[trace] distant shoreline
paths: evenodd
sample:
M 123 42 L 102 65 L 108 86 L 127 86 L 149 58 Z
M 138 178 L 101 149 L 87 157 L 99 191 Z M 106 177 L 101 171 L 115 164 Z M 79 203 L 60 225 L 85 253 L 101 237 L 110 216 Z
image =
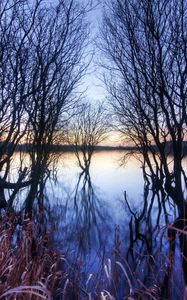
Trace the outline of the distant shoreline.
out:
M 135 152 L 139 152 L 138 148 L 137 147 L 129 146 L 96 146 L 95 148 L 94 146 L 94 151 L 124 151 Z M 74 152 L 75 150 L 75 146 L 73 145 L 50 145 L 52 146 L 47 146 L 50 152 Z M 32 149 L 32 145 L 26 144 L 19 144 L 18 146 L 17 144 L 15 151 L 18 152 L 22 151 L 23 152 L 28 152 Z M 165 150 L 168 154 L 172 154 L 172 146 L 170 142 L 169 141 L 166 145 Z M 183 144 L 183 155 L 187 156 L 187 141 L 184 141 Z M 152 148 L 153 149 L 155 150 L 155 153 L 157 153 L 157 147 L 153 145 Z M 81 147 L 78 147 L 78 150 L 81 150 Z M 9 146 L 11 147 L 11 143 Z
M 95 148 L 94 146 L 94 151 L 136 151 L 137 149 L 137 148 L 129 146 L 96 146 Z M 75 150 L 75 146 L 71 145 L 51 145 L 50 147 L 50 151 L 53 152 L 74 152 Z M 16 145 L 16 151 L 19 151 L 28 152 L 32 145 L 26 144 Z M 81 150 L 81 147 L 78 147 L 78 150 Z

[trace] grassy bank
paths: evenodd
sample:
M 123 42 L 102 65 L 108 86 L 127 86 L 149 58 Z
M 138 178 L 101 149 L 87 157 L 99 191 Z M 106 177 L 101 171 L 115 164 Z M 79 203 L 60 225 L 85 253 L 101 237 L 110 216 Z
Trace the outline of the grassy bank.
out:
M 59 288 L 62 277 L 62 271 L 59 264 L 59 257 L 51 247 L 51 235 L 47 233 L 38 236 L 38 229 L 35 223 L 28 219 L 23 221 L 22 225 L 20 225 L 20 217 L 14 214 L 1 218 L 0 223 L 0 299 L 51 299 L 60 292 Z

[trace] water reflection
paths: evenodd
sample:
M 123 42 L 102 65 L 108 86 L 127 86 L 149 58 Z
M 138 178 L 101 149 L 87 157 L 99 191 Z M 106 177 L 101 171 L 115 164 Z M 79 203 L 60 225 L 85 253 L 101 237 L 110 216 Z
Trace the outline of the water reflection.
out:
M 178 218 L 173 222 L 172 226 L 168 223 L 171 212 L 168 205 L 166 205 L 167 198 L 159 204 L 160 198 L 160 192 L 156 193 L 152 191 L 147 192 L 147 186 L 145 186 L 144 200 L 144 204 L 142 209 L 139 213 L 132 210 L 125 194 L 125 198 L 126 208 L 129 213 L 130 220 L 129 223 L 129 233 L 128 244 L 124 250 L 124 254 L 119 255 L 120 261 L 129 265 L 131 272 L 129 276 L 134 275 L 132 279 L 134 288 L 134 295 L 135 299 L 143 299 L 147 297 L 151 299 L 182 299 L 184 294 L 184 289 L 186 284 L 187 274 L 187 246 L 185 226 L 186 226 L 185 221 Z M 154 211 L 153 203 L 155 200 L 158 204 L 157 209 Z M 163 218 L 167 225 L 163 228 L 161 224 L 163 223 Z
M 137 299 L 182 299 L 185 285 L 187 285 L 187 255 L 186 224 L 184 219 L 178 218 L 175 214 L 175 208 L 162 187 L 152 183 L 141 176 L 141 170 L 132 157 L 125 169 L 120 169 L 117 163 L 117 159 L 120 155 L 116 152 L 112 153 L 97 153 L 93 159 L 90 170 L 80 173 L 80 169 L 74 165 L 75 161 L 71 154 L 67 154 L 58 163 L 57 178 L 48 178 L 47 182 L 41 181 L 37 195 L 38 200 L 35 207 L 35 214 L 42 233 L 50 226 L 54 227 L 54 233 L 55 247 L 65 255 L 67 272 L 72 285 L 83 286 L 86 291 L 94 295 L 97 288 L 97 292 L 106 290 L 118 300 L 128 295 Z M 70 299 L 78 299 L 78 296 L 69 291 Z M 43 209 L 38 207 L 37 203 L 43 203 Z M 90 274 L 94 274 L 87 284 Z M 133 287 L 132 292 L 128 279 Z
M 102 198 L 94 185 L 92 184 L 91 177 L 89 172 L 81 172 L 77 177 L 77 182 L 72 190 L 66 190 L 62 192 L 63 198 L 66 193 L 66 199 L 62 206 L 62 201 L 58 201 L 61 204 L 52 206 L 53 213 L 59 221 L 58 226 L 58 240 L 66 241 L 65 246 L 67 253 L 73 253 L 73 255 L 82 257 L 89 254 L 89 252 L 95 256 L 96 252 L 102 250 L 107 246 L 108 236 L 111 231 L 111 226 L 113 226 L 113 221 L 107 203 Z
M 186 234 L 184 220 L 177 219 L 173 212 L 175 211 L 169 198 L 162 187 L 158 188 L 149 181 L 145 180 L 142 196 L 140 196 L 140 190 L 133 203 L 128 191 L 121 193 L 121 202 L 114 198 L 108 198 L 108 189 L 112 194 L 110 183 L 105 193 L 101 194 L 93 182 L 99 180 L 94 180 L 102 165 L 102 160 L 95 169 L 80 173 L 71 177 L 72 186 L 67 193 L 66 201 L 64 190 L 61 194 L 60 205 L 52 205 L 53 213 L 50 213 L 50 218 L 56 223 L 58 229 L 56 238 L 57 246 L 65 254 L 71 267 L 67 271 L 73 284 L 78 287 L 83 284 L 91 294 L 95 292 L 95 285 L 99 282 L 98 292 L 105 289 L 117 299 L 121 299 L 125 294 L 138 299 L 182 299 L 187 276 L 187 257 Z M 86 287 L 89 276 L 94 273 L 94 276 Z M 74 299 L 76 295 L 69 291 L 70 298 Z M 137 179 L 134 171 L 134 182 L 139 183 Z M 111 174 L 107 177 L 105 172 L 105 179 L 110 178 Z M 138 184 L 134 184 L 134 188 L 138 188 Z M 122 174 L 120 169 L 118 176 Z M 125 177 L 124 183 L 121 187 L 125 186 Z M 115 208 L 121 213 L 118 214 Z M 133 289 L 129 285 L 129 280 Z
M 81 250 L 86 251 L 86 249 L 90 248 L 94 245 L 101 246 L 105 239 L 110 227 L 109 223 L 110 223 L 111 218 L 107 209 L 105 201 L 102 200 L 97 193 L 97 188 L 93 187 L 90 175 L 89 170 L 87 172 L 83 172 L 79 175 L 73 198 L 73 207 L 71 207 L 71 217 L 74 221 L 74 226 L 76 230 L 78 245 Z M 105 233 L 104 235 L 101 233 Z

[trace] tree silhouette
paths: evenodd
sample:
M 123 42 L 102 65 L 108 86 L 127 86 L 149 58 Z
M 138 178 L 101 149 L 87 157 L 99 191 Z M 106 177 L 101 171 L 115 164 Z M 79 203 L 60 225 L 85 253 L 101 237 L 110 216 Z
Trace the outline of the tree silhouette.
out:
M 31 84 L 33 91 L 25 108 L 27 112 L 29 120 L 29 142 L 32 146 L 30 151 L 32 164 L 31 174 L 32 182 L 31 187 L 26 202 L 26 211 L 30 212 L 37 192 L 38 185 L 46 174 L 46 169 L 50 154 L 50 146 L 54 143 L 59 132 L 62 130 L 64 121 L 71 116 L 71 110 L 76 104 L 78 97 L 74 92 L 78 83 L 84 74 L 87 66 L 84 61 L 86 58 L 86 51 L 88 32 L 88 27 L 85 20 L 86 8 L 80 5 L 75 0 L 59 0 L 57 4 L 52 7 L 41 7 L 38 12 L 34 26 L 35 28 L 32 38 L 33 67 L 32 70 Z
M 0 4 L 0 169 L 1 173 L 0 184 L 0 206 L 4 207 L 7 205 L 4 194 L 4 189 L 14 189 L 9 204 L 12 203 L 14 196 L 19 189 L 29 184 L 31 182 L 22 182 L 26 175 L 27 171 L 24 169 L 20 168 L 18 176 L 18 181 L 14 183 L 8 181 L 11 159 L 19 142 L 22 140 L 26 133 L 28 122 L 28 118 L 26 118 L 24 108 L 32 91 L 29 87 L 30 73 L 32 67 L 30 59 L 30 38 L 33 31 L 37 11 L 42 1 L 40 0 L 33 2 L 32 4 L 27 1 L 21 0 L 12 0 L 8 1 L 2 0 Z
M 111 96 L 111 105 L 115 114 L 117 126 L 129 143 L 135 145 L 143 156 L 143 166 L 144 170 L 158 188 L 163 185 L 167 193 L 176 203 L 181 214 L 185 212 L 186 204 L 183 193 L 182 180 L 186 181 L 186 176 L 182 166 L 182 160 L 184 156 L 183 145 L 186 136 L 187 114 L 187 47 L 187 1 L 181 0 L 162 0 L 128 1 L 115 0 L 108 2 L 108 7 L 105 14 L 102 32 L 103 37 L 102 46 L 107 58 L 105 68 L 109 71 L 105 81 Z M 173 155 L 172 163 L 169 154 Z
M 88 9 L 87 5 L 81 4 L 74 0 L 60 0 L 53 3 L 45 3 L 41 0 L 28 1 L 24 0 L 2 0 L 0 4 L 0 108 L 0 169 L 1 173 L 0 186 L 0 206 L 6 206 L 7 202 L 4 195 L 4 189 L 13 190 L 9 204 L 11 206 L 18 190 L 23 187 L 30 186 L 26 202 L 26 211 L 31 212 L 33 203 L 38 191 L 38 186 L 44 182 L 48 172 L 49 162 L 51 158 L 50 147 L 61 133 L 65 122 L 71 115 L 72 109 L 76 106 L 80 96 L 76 91 L 77 86 L 84 74 L 89 63 L 87 48 L 89 31 L 86 16 Z M 9 182 L 8 177 L 10 173 L 10 163 L 17 146 L 20 142 L 29 144 L 28 150 L 30 155 L 31 167 L 24 168 L 20 167 L 17 182 Z
M 90 104 L 83 103 L 79 107 L 79 111 L 76 113 L 74 118 L 72 118 L 72 122 L 70 123 L 67 138 L 68 143 L 72 145 L 80 167 L 84 172 L 89 170 L 90 165 L 93 154 L 96 149 L 96 146 L 106 139 L 108 130 L 108 122 L 104 106 L 100 104 L 97 107 L 95 104 L 95 107 Z

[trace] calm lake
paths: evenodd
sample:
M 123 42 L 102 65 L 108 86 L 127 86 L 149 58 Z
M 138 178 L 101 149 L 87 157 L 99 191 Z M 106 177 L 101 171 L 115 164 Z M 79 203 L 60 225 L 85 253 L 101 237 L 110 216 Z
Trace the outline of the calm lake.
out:
M 121 151 L 99 151 L 94 154 L 91 162 L 89 178 L 92 191 L 96 197 L 99 206 L 106 209 L 110 215 L 114 224 L 119 224 L 125 220 L 128 216 L 125 212 L 124 201 L 124 192 L 126 191 L 128 201 L 133 210 L 137 211 L 141 211 L 144 201 L 144 181 L 141 166 L 141 164 L 135 156 L 130 156 L 123 167 L 121 163 L 125 153 Z M 81 169 L 78 165 L 77 159 L 73 153 L 63 153 L 58 160 L 56 176 L 57 175 L 56 182 L 50 180 L 47 185 L 47 192 L 49 199 L 53 199 L 54 204 L 56 200 L 60 204 L 65 204 L 73 208 L 75 194 L 79 194 L 79 193 L 84 185 L 84 174 L 80 179 Z M 187 159 L 185 159 L 183 163 L 187 168 Z
M 140 162 L 132 155 L 123 167 L 120 164 L 125 152 L 117 151 L 98 151 L 92 157 L 89 175 L 82 174 L 74 153 L 64 153 L 59 155 L 55 172 L 51 174 L 51 178 L 47 181 L 44 194 L 47 214 L 46 221 L 55 227 L 55 247 L 65 257 L 64 262 L 66 268 L 71 264 L 70 272 L 75 280 L 79 279 L 86 290 L 93 293 L 98 277 L 102 278 L 103 288 L 106 287 L 106 282 L 110 281 L 108 272 L 111 267 L 114 275 L 118 274 L 121 267 L 116 267 L 116 260 L 124 266 L 133 272 L 133 276 L 141 279 L 142 284 L 160 286 L 168 284 L 171 295 L 169 299 L 181 299 L 184 288 L 184 275 L 181 260 L 179 243 L 176 239 L 176 259 L 172 266 L 169 257 L 170 245 L 167 232 L 166 221 L 170 224 L 176 219 L 177 212 L 169 198 L 165 200 L 166 211 L 162 208 L 160 195 L 154 194 L 149 188 L 145 189 Z M 117 291 L 116 299 L 123 299 L 119 298 L 129 291 L 128 281 L 125 275 L 114 278 Z M 17 169 L 18 159 L 18 153 L 14 162 L 14 168 Z M 183 161 L 185 172 L 187 169 L 187 158 Z M 157 292 L 162 293 L 162 287 Z M 72 261 L 75 266 L 72 270 Z M 139 285 L 138 280 L 134 285 Z M 126 190 L 126 202 L 124 195 Z M 171 278 L 167 274 L 173 274 Z
M 120 218 L 124 217 L 120 207 L 120 200 L 123 200 L 123 195 L 124 191 L 127 191 L 129 200 L 138 207 L 142 198 L 143 192 L 143 177 L 139 162 L 132 156 L 128 161 L 125 167 L 121 167 L 120 163 L 124 153 L 117 151 L 101 151 L 95 153 L 92 159 L 90 169 L 90 177 L 92 186 L 97 196 L 100 200 L 100 205 L 105 204 L 115 222 L 120 222 Z M 75 192 L 81 171 L 80 167 L 78 165 L 75 155 L 72 153 L 66 153 L 60 158 L 57 169 L 58 183 L 58 188 L 62 189 L 61 193 L 67 194 L 67 197 Z M 79 185 L 79 190 L 81 187 L 81 182 Z
M 176 258 L 175 263 L 172 267 L 172 278 L 165 278 L 166 270 L 171 267 L 170 263 L 168 259 L 170 246 L 168 241 L 165 216 L 167 215 L 167 220 L 170 224 L 175 220 L 177 213 L 170 201 L 166 200 L 166 205 L 167 213 L 161 209 L 159 213 L 158 207 L 160 202 L 159 194 L 152 197 L 153 194 L 151 190 L 147 192 L 147 206 L 144 206 L 145 194 L 143 177 L 140 163 L 134 156 L 130 156 L 124 167 L 120 166 L 120 162 L 124 155 L 124 152 L 116 151 L 101 151 L 95 153 L 92 159 L 90 170 L 90 176 L 86 177 L 84 175 L 80 176 L 81 170 L 73 153 L 66 153 L 61 156 L 58 162 L 57 173 L 57 180 L 56 184 L 48 182 L 46 194 L 53 200 L 55 214 L 58 225 L 58 232 L 57 241 L 63 240 L 62 244 L 57 242 L 57 247 L 67 253 L 75 263 L 77 262 L 74 272 L 80 272 L 83 282 L 87 282 L 90 274 L 95 274 L 95 280 L 99 276 L 107 280 L 106 268 L 111 259 L 114 268 L 116 260 L 119 260 L 123 265 L 127 264 L 144 283 L 149 284 L 148 278 L 152 278 L 151 285 L 160 286 L 167 281 L 171 294 L 169 299 L 181 299 L 184 288 L 184 276 L 181 265 L 180 251 L 178 241 L 176 245 Z M 118 282 L 117 287 L 119 300 L 124 293 L 124 290 L 128 288 L 127 280 L 123 276 L 121 281 Z M 94 278 L 89 283 L 89 290 L 91 291 L 94 285 Z M 124 197 L 124 191 L 126 191 L 129 209 Z M 186 171 L 187 160 L 183 161 Z M 136 221 L 132 214 L 135 213 Z M 153 261 L 148 261 L 151 256 Z M 81 266 L 80 271 L 78 266 Z

